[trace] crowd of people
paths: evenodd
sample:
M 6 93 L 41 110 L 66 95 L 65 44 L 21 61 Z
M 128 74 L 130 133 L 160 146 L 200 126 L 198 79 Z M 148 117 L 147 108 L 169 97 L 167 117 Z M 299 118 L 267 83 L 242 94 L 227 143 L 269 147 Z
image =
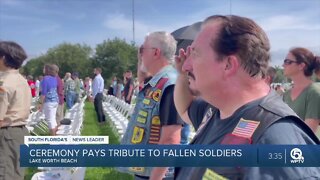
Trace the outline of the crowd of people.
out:
M 320 121 L 320 84 L 312 81 L 311 77 L 314 73 L 320 80 L 320 58 L 306 48 L 296 47 L 289 50 L 283 62 L 284 75 L 292 80 L 292 87 L 285 91 L 282 86 L 272 85 L 275 74 L 275 69 L 270 67 L 270 43 L 264 30 L 251 19 L 234 15 L 213 15 L 204 20 L 200 31 L 191 45 L 185 49 L 180 49 L 177 57 L 176 41 L 170 33 L 160 31 L 147 34 L 142 45 L 138 50 L 138 66 L 136 83 L 130 70 L 124 73 L 122 80 L 114 76 L 108 92 L 130 104 L 135 93 L 135 108 L 121 142 L 123 144 L 234 144 L 282 144 L 317 145 L 319 141 L 315 134 L 318 129 Z M 59 66 L 52 64 L 45 65 L 43 71 L 44 77 L 34 82 L 32 76 L 27 76 L 28 82 L 17 72 L 26 56 L 23 48 L 14 42 L 0 41 L 0 47 L 0 146 L 0 158 L 16 157 L 6 164 L 1 160 L 0 165 L 6 169 L 0 176 L 16 179 L 23 179 L 23 172 L 19 167 L 19 144 L 23 144 L 23 136 L 28 134 L 25 128 L 25 121 L 28 117 L 31 97 L 40 96 L 40 109 L 44 112 L 51 134 L 54 135 L 59 122 L 63 117 L 64 99 L 69 110 L 81 95 L 82 88 L 94 104 L 99 124 L 107 121 L 102 108 L 104 85 L 101 67 L 94 68 L 95 79 L 86 78 L 82 84 L 77 72 L 66 74 L 63 80 L 58 76 Z M 134 174 L 134 179 L 176 179 L 180 180 L 208 178 L 253 179 L 320 179 L 320 167 L 314 167 L 180 167 L 118 167 L 118 171 Z M 190 125 L 195 129 L 195 137 L 188 143 L 188 131 Z M 238 128 L 244 129 L 245 133 L 239 133 Z
M 115 75 L 113 78 L 110 86 L 108 90 L 108 94 L 111 95 L 112 95 L 120 99 L 123 99 L 126 103 L 131 104 L 132 98 L 133 96 L 137 94 L 139 85 L 137 81 L 137 79 L 133 78 L 133 74 L 131 70 L 127 70 L 124 74 L 123 72 L 123 79 L 117 78 Z
M 60 78 L 59 73 L 59 67 L 55 64 L 45 64 L 43 70 L 43 77 L 42 75 L 34 79 L 32 75 L 27 75 L 26 78 L 31 91 L 31 95 L 33 99 L 38 99 L 35 104 L 39 110 L 39 111 L 43 112 L 48 123 L 51 135 L 55 135 L 57 128 L 61 121 L 64 117 L 65 108 L 64 104 L 66 104 L 66 109 L 68 110 L 72 108 L 75 103 L 79 101 L 83 91 L 89 94 L 91 93 L 90 84 L 89 86 L 90 81 L 83 82 L 83 81 L 79 79 L 79 74 L 76 72 L 71 73 L 69 72 L 66 73 L 63 79 Z

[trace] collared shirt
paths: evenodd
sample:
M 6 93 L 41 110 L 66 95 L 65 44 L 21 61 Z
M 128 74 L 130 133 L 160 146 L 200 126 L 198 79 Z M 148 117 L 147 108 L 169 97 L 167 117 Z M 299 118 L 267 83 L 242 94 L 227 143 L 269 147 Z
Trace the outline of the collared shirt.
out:
M 160 79 L 163 77 L 163 74 L 173 68 L 171 65 L 168 65 L 164 67 L 151 78 L 145 85 L 146 86 L 148 84 L 150 84 L 150 86 L 155 87 Z
M 75 86 L 76 86 L 75 82 L 72 78 L 68 78 L 65 82 L 64 87 L 64 91 L 65 89 L 64 93 L 67 94 L 70 92 L 75 92 Z
M 97 74 L 93 81 L 92 89 L 93 93 L 92 96 L 93 94 L 93 98 L 95 98 L 95 97 L 98 93 L 102 93 L 104 88 L 104 80 L 101 75 L 102 74 Z
M 0 72 L 0 81 L 3 81 L 0 84 L 0 121 L 2 121 L 3 126 L 16 126 L 25 125 L 30 112 L 31 101 L 31 97 L 30 88 L 28 84 L 26 79 L 21 76 L 18 70 L 13 69 L 4 72 Z

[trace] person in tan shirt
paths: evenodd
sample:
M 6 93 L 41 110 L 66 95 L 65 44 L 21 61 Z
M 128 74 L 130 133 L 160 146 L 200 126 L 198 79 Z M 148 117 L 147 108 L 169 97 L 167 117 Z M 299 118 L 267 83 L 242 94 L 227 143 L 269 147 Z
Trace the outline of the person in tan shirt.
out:
M 21 46 L 14 42 L 8 41 L 0 41 L 0 153 L 0 179 L 12 179 L 17 180 L 24 179 L 24 169 L 20 167 L 19 158 L 20 160 L 20 144 L 23 144 L 24 136 L 28 135 L 28 131 L 25 126 L 30 112 L 31 100 L 31 96 L 30 89 L 26 80 L 19 72 L 19 69 L 27 56 L 25 52 Z

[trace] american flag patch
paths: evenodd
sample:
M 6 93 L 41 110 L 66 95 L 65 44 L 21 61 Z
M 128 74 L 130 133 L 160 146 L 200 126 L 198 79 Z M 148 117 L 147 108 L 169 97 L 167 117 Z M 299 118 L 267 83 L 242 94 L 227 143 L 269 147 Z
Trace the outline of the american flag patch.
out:
M 239 122 L 235 128 L 232 133 L 234 135 L 241 136 L 239 137 L 251 138 L 253 134 L 259 125 L 261 123 L 257 121 L 246 120 L 242 118 L 241 118 Z

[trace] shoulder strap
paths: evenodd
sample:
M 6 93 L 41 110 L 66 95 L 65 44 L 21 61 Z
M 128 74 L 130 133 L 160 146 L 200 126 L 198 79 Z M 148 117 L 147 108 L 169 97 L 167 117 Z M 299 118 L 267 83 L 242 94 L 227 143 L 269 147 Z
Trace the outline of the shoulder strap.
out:
M 261 123 L 259 127 L 255 132 L 252 137 L 253 143 L 254 144 L 258 141 L 265 132 L 267 128 L 271 127 L 270 126 L 278 121 L 285 120 L 283 119 L 290 120 L 293 122 L 302 129 L 303 129 L 305 133 L 309 135 L 309 136 L 316 144 L 320 144 L 320 142 L 316 135 L 313 132 L 302 120 L 295 116 L 285 116 L 287 117 L 282 117 L 261 121 Z

